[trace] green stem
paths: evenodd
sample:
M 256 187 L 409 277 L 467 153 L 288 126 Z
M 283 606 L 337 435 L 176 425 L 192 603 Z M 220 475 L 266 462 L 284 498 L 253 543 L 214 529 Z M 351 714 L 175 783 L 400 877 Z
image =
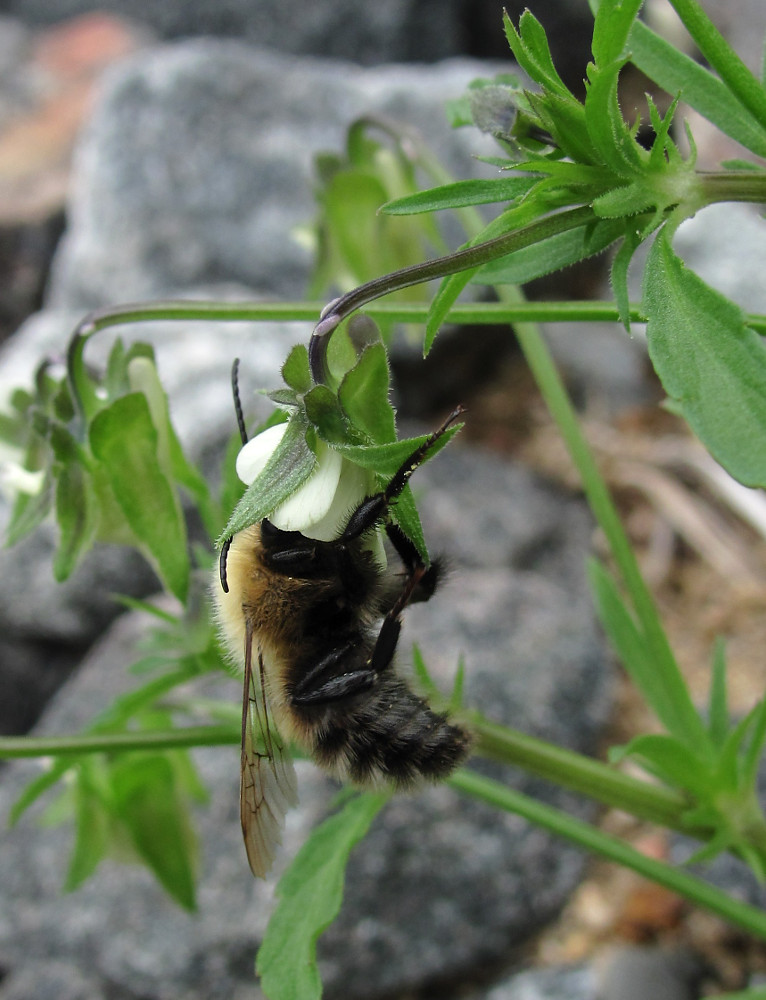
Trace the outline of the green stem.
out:
M 695 176 L 699 186 L 699 190 L 704 199 L 705 204 L 709 204 L 721 202 L 731 202 L 762 203 L 766 202 L 766 174 L 758 171 L 722 171 L 718 172 L 697 172 Z
M 681 895 L 693 903 L 704 908 L 760 937 L 766 938 L 766 912 L 739 901 L 698 878 L 639 852 L 624 842 L 562 812 L 528 797 L 497 782 L 467 770 L 459 770 L 447 781 L 453 788 L 509 812 L 520 815 L 533 823 L 567 839 L 583 848 L 615 862 Z
M 689 804 L 682 795 L 664 787 L 631 777 L 604 763 L 482 718 L 470 718 L 470 724 L 477 737 L 476 750 L 478 754 L 516 767 L 575 792 L 587 795 L 604 805 L 619 809 L 643 820 L 694 835 L 682 818 Z
M 674 706 L 678 725 L 671 727 L 672 732 L 692 745 L 703 746 L 707 741 L 706 730 L 692 702 L 671 650 L 651 594 L 644 582 L 634 553 L 623 527 L 607 486 L 600 473 L 561 378 L 537 326 L 520 322 L 514 328 L 520 345 L 541 392 L 578 471 L 591 509 L 604 534 L 656 663 L 656 679 L 669 692 L 666 701 Z M 516 302 L 521 293 L 509 286 L 501 286 L 496 289 L 503 302 Z
M 478 267 L 558 234 L 581 227 L 597 218 L 592 209 L 586 205 L 546 216 L 518 229 L 486 241 L 438 258 L 410 266 L 372 280 L 352 290 L 333 303 L 329 313 L 340 321 L 362 306 L 379 297 L 421 283 Z
M 129 304 L 90 314 L 82 324 L 94 333 L 117 325 L 166 320 L 233 322 L 316 322 L 325 302 L 290 303 L 231 302 L 167 300 L 144 304 Z M 614 303 L 597 300 L 571 301 L 502 303 L 498 302 L 458 303 L 451 308 L 447 318 L 452 324 L 489 325 L 522 321 L 547 322 L 619 322 L 621 318 Z M 366 306 L 365 311 L 372 319 L 406 323 L 423 323 L 427 317 L 430 304 L 397 303 L 377 301 Z M 746 316 L 746 324 L 766 335 L 766 315 L 752 314 Z M 638 303 L 630 305 L 630 322 L 646 322 L 646 317 Z
M 32 737 L 0 737 L 0 758 L 24 758 L 133 751 L 162 750 L 208 746 L 235 745 L 241 742 L 241 727 L 223 726 L 199 726 L 155 731 L 148 730 L 97 734 L 77 734 L 70 736 Z
M 356 288 L 330 303 L 323 312 L 309 342 L 309 361 L 314 382 L 320 384 L 327 381 L 326 348 L 330 335 L 342 320 L 367 303 L 384 295 L 434 279 L 444 277 L 475 268 L 558 234 L 583 226 L 596 218 L 592 208 L 581 206 L 546 216 L 520 228 L 447 255 L 401 269 L 372 280 Z
M 762 125 L 766 125 L 766 93 L 760 83 L 726 41 L 696 0 L 670 0 L 672 4 L 700 51 L 708 62 L 718 73 L 722 80 L 739 101 Z

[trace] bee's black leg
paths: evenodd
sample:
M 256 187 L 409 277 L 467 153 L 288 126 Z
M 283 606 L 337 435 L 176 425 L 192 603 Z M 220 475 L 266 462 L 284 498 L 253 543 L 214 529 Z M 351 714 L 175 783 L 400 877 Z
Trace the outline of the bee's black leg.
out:
M 417 571 L 420 572 L 418 583 L 410 598 L 408 603 L 417 603 L 429 600 L 433 595 L 442 573 L 443 566 L 440 560 L 434 560 L 426 568 L 416 547 L 397 524 L 389 523 L 386 527 L 386 533 L 407 571 L 410 576 Z M 397 593 L 394 599 L 399 599 Z
M 291 700 L 298 705 L 315 705 L 339 700 L 363 692 L 375 684 L 376 674 L 369 664 L 357 669 L 343 670 L 344 661 L 354 659 L 355 643 L 349 643 L 332 652 L 315 664 L 301 679 L 291 693 Z
M 361 666 L 351 669 L 343 670 L 344 661 L 353 661 L 356 648 L 355 643 L 349 643 L 326 656 L 304 675 L 291 693 L 292 702 L 299 705 L 318 704 L 341 700 L 368 690 L 375 684 L 378 676 L 390 666 L 395 653 L 401 628 L 400 615 L 412 598 L 428 569 L 421 564 L 409 576 L 405 585 L 391 609 L 385 616 L 369 659 Z
M 384 491 L 366 498 L 353 510 L 339 539 L 343 542 L 354 540 L 376 525 L 386 519 L 390 505 L 403 491 L 413 473 L 425 459 L 428 452 L 449 427 L 465 410 L 461 407 L 457 407 L 437 430 L 428 436 L 425 440 L 402 464 L 389 482 Z

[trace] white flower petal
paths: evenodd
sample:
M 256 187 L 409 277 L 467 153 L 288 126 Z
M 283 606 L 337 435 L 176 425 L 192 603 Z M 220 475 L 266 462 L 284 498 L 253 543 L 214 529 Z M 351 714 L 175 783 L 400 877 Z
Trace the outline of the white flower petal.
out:
M 19 463 L 9 462 L 0 462 L 0 487 L 9 500 L 14 500 L 17 494 L 25 494 L 31 496 L 39 494 L 43 486 L 45 475 L 43 471 L 32 471 L 24 469 Z
M 365 497 L 374 491 L 373 479 L 367 472 L 358 466 L 344 459 L 337 487 L 331 503 L 324 516 L 313 523 L 303 532 L 310 537 L 325 541 L 337 539 L 350 513 Z
M 297 530 L 305 533 L 313 525 L 323 519 L 331 507 L 338 487 L 343 461 L 339 453 L 331 449 L 321 441 L 318 444 L 317 465 L 307 481 L 269 516 L 269 520 L 280 530 Z
M 248 441 L 239 452 L 236 461 L 236 471 L 240 480 L 248 486 L 256 479 L 281 441 L 289 425 L 285 422 L 268 428 Z

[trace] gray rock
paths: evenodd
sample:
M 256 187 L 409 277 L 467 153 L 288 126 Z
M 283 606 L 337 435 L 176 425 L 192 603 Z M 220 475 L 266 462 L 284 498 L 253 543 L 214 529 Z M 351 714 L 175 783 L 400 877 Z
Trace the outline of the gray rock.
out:
M 367 840 L 353 853 L 341 918 L 320 940 L 320 956 L 327 997 L 374 997 L 420 987 L 435 980 L 458 980 L 510 957 L 519 943 L 555 916 L 580 878 L 583 860 L 579 851 L 511 815 L 499 813 L 441 787 L 395 799 L 377 820 Z M 103 984 L 104 995 L 179 998 L 250 995 L 253 955 L 271 905 L 273 882 L 254 883 L 247 872 L 237 821 L 237 754 L 234 748 L 194 752 L 212 794 L 211 806 L 200 813 L 203 864 L 199 895 L 201 912 L 194 918 L 175 911 L 146 873 L 107 862 L 76 896 L 58 896 L 69 835 L 64 830 L 34 829 L 28 819 L 7 835 L 0 867 L 0 956 L 10 982 L 33 982 L 32 966 L 50 978 L 52 968 L 71 967 Z M 579 530 L 547 535 L 549 570 L 471 567 L 457 552 L 451 579 L 429 605 L 408 609 L 401 653 L 403 667 L 409 661 L 411 643 L 417 640 L 433 673 L 446 688 L 461 652 L 466 658 L 469 703 L 483 706 L 495 717 L 585 751 L 593 750 L 608 712 L 608 676 L 593 620 L 577 598 L 582 575 L 568 573 L 574 552 L 556 558 L 553 550 L 577 549 L 583 557 L 582 507 L 576 501 L 548 496 L 539 485 L 514 476 L 514 505 L 529 512 L 527 518 L 498 518 L 494 530 L 499 549 L 510 554 L 528 549 L 522 536 L 546 537 L 544 522 L 572 520 Z M 481 552 L 482 517 L 465 517 L 458 526 L 430 520 L 429 511 L 443 509 L 443 492 L 456 493 L 467 509 L 505 485 L 489 457 L 460 451 L 456 444 L 420 472 L 424 526 L 434 549 L 449 549 L 450 539 L 459 534 L 466 552 Z M 72 732 L 119 690 L 132 683 L 123 668 L 136 635 L 135 615 L 123 618 L 52 704 L 42 731 Z M 300 765 L 301 807 L 288 816 L 283 866 L 327 807 L 334 790 L 308 763 Z M 591 806 L 533 779 L 498 772 L 502 780 L 584 818 L 592 814 Z M 0 785 L 0 812 L 3 816 L 36 765 L 21 761 L 5 768 Z M 217 685 L 234 702 L 240 693 L 232 680 Z M 437 468 L 448 485 L 435 483 Z
M 685 948 L 670 949 L 658 947 L 625 945 L 612 948 L 606 956 L 600 973 L 597 1000 L 645 1000 L 646 996 L 657 1000 L 697 1000 L 702 995 L 701 988 L 702 982 L 709 974 L 711 970 L 701 956 Z
M 565 966 L 554 968 L 530 969 L 516 974 L 482 994 L 475 1000 L 594 1000 L 595 978 L 593 971 L 589 967 Z
M 764 219 L 756 206 L 735 203 L 711 205 L 681 225 L 674 240 L 674 248 L 688 266 L 705 281 L 741 306 L 745 311 L 766 313 L 766 291 L 764 287 L 762 269 L 764 238 Z
M 193 35 L 219 35 L 245 39 L 263 46 L 298 54 L 321 54 L 327 57 L 352 59 L 362 64 L 409 59 L 428 61 L 460 52 L 458 4 L 453 0 L 439 7 L 438 30 L 423 31 L 434 12 L 432 4 L 411 0 L 382 0 L 359 15 L 359 7 L 351 0 L 338 0 L 304 9 L 297 18 L 294 10 L 276 0 L 264 0 L 256 5 L 243 0 L 224 0 L 213 5 L 201 0 L 167 1 L 159 4 L 136 0 L 60 0 L 53 6 L 45 0 L 5 0 L 2 6 L 23 20 L 32 23 L 51 23 L 95 9 L 108 11 L 148 25 L 161 36 L 171 38 Z M 502 30 L 498 14 L 494 27 L 499 34 Z
M 311 264 L 309 251 L 295 238 L 295 229 L 315 216 L 313 158 L 319 151 L 341 151 L 349 124 L 360 115 L 384 116 L 417 129 L 456 176 L 489 175 L 491 168 L 477 165 L 474 155 L 491 145 L 474 131 L 448 129 L 444 112 L 445 100 L 462 95 L 469 81 L 489 71 L 486 64 L 460 60 L 431 67 L 387 67 L 364 71 L 350 64 L 279 56 L 234 42 L 208 39 L 161 47 L 127 60 L 105 77 L 103 95 L 79 148 L 68 229 L 53 269 L 50 302 L 57 307 L 84 309 L 159 296 L 211 282 L 236 281 L 273 296 L 294 300 L 302 298 Z
M 363 17 L 353 0 L 327 0 L 302 10 L 298 18 L 292 9 L 276 0 L 261 0 L 257 5 L 244 0 L 220 0 L 214 5 L 201 0 L 167 0 L 157 4 L 142 0 L 75 0 L 0 0 L 0 10 L 9 10 L 30 24 L 48 24 L 95 9 L 112 12 L 147 26 L 164 38 L 210 35 L 237 37 L 279 51 L 345 59 L 367 65 L 389 62 L 430 62 L 460 54 L 508 60 L 509 51 L 502 29 L 500 0 L 381 0 L 365 8 Z M 592 18 L 585 0 L 545 0 L 544 8 L 536 11 L 545 24 L 557 69 L 572 88 L 581 89 L 585 66 L 590 54 Z M 515 23 L 524 8 L 524 0 L 511 0 L 506 6 Z

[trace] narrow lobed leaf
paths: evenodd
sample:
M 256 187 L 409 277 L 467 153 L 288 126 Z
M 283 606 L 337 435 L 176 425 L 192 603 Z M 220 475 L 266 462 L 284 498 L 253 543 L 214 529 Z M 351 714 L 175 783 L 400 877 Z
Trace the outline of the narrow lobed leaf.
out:
M 343 808 L 315 829 L 277 885 L 278 904 L 271 918 L 257 957 L 256 967 L 264 994 L 271 1000 L 320 1000 L 322 989 L 316 959 L 316 944 L 320 935 L 335 918 L 341 906 L 346 865 L 352 848 L 367 832 L 372 821 L 389 799 L 390 793 L 361 793 L 348 800 Z
M 383 205 L 379 211 L 391 215 L 404 215 L 461 208 L 476 205 L 515 201 L 526 194 L 537 182 L 535 177 L 513 176 L 496 179 L 484 180 L 467 180 L 454 182 L 391 201 Z
M 121 756 L 112 767 L 111 786 L 116 811 L 128 830 L 138 854 L 156 876 L 164 888 L 180 905 L 189 910 L 195 910 L 194 852 L 195 846 L 191 825 L 188 819 L 185 804 L 178 793 L 172 767 L 165 755 L 158 754 L 134 754 Z
M 144 393 L 132 393 L 116 400 L 96 415 L 90 425 L 89 434 L 92 452 L 99 462 L 129 526 L 147 557 L 151 560 L 170 592 L 184 601 L 187 592 L 190 570 L 184 519 L 178 498 L 162 467 L 158 450 L 158 433 L 152 420 Z

